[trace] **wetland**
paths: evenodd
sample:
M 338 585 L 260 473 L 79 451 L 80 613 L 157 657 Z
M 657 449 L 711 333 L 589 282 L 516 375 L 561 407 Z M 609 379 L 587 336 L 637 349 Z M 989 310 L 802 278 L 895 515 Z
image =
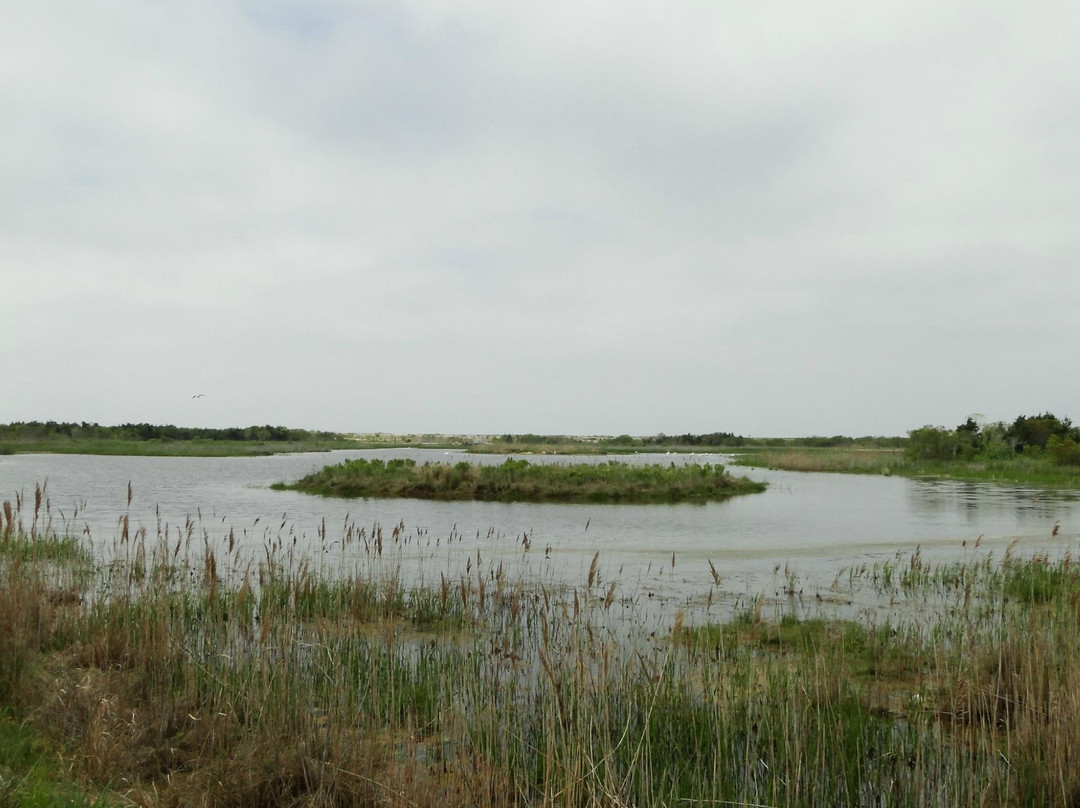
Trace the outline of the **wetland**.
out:
M 269 487 L 348 459 L 503 465 L 507 457 L 402 449 L 258 458 L 179 458 L 16 455 L 0 458 L 5 507 L 0 525 L 0 733 L 27 754 L 0 759 L 0 794 L 20 806 L 43 792 L 84 805 L 621 805 L 732 804 L 785 805 L 1070 804 L 1080 788 L 1071 763 L 1080 712 L 1076 496 L 1049 488 L 745 469 L 768 487 L 763 493 L 713 502 L 628 505 L 320 498 Z M 726 464 L 725 456 L 642 455 L 625 458 L 631 464 Z M 539 456 L 529 463 L 566 463 L 567 459 Z

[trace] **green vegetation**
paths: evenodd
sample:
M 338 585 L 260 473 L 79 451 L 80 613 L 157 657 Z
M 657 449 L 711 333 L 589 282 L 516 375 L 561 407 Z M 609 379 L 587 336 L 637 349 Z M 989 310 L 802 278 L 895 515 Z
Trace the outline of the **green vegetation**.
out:
M 25 724 L 15 722 L 9 715 L 0 711 L 0 806 L 7 808 L 50 808 L 54 806 L 68 806 L 72 808 L 107 808 L 112 804 L 102 796 L 89 797 L 67 773 L 61 770 L 58 759 L 43 735 L 31 729 Z
M 684 433 L 676 435 L 632 436 L 628 435 L 583 437 L 562 435 L 506 434 L 479 441 L 469 446 L 468 451 L 475 453 L 514 454 L 621 454 L 663 452 L 692 453 L 803 447 L 812 448 L 841 447 L 856 447 L 870 449 L 902 448 L 907 439 L 896 437 L 864 437 L 854 438 L 845 436 L 789 438 L 762 438 L 746 437 L 728 432 L 714 432 L 705 434 Z
M 271 426 L 219 429 L 179 427 L 169 425 L 125 424 L 118 426 L 101 426 L 95 423 L 60 423 L 49 421 L 0 424 L 0 454 L 35 452 L 116 455 L 209 456 L 262 455 L 288 452 L 323 451 L 334 449 L 363 448 L 366 444 L 335 433 Z
M 131 455 L 211 456 L 260 455 L 291 452 L 401 447 L 446 448 L 475 453 L 518 454 L 625 454 L 643 452 L 736 452 L 737 464 L 802 471 L 901 474 L 1072 487 L 1080 487 L 1080 428 L 1048 412 L 1032 416 L 1018 416 L 1010 425 L 1003 422 L 981 424 L 970 418 L 954 429 L 926 426 L 910 431 L 908 437 L 854 437 L 753 438 L 726 432 L 635 437 L 630 435 L 581 437 L 563 435 L 505 434 L 500 436 L 400 435 L 376 433 L 360 436 L 263 426 L 223 429 L 203 429 L 133 423 L 110 427 L 87 423 L 26 422 L 0 425 L 0 453 L 41 452 Z M 519 490 L 491 489 L 481 482 L 476 491 L 456 473 L 431 472 L 440 479 L 418 479 L 414 491 L 399 480 L 387 490 L 355 486 L 355 480 L 344 485 L 341 476 L 323 481 L 321 493 L 348 496 L 405 496 L 456 499 L 523 499 L 533 501 L 620 501 L 641 502 L 715 498 L 726 494 L 697 491 L 691 495 L 660 488 L 647 493 L 631 482 L 628 495 L 615 490 L 628 483 L 611 478 L 585 493 L 571 493 L 553 479 L 531 479 Z M 445 488 L 446 479 L 453 479 L 455 491 Z
M 811 472 L 866 473 L 902 473 L 907 466 L 903 450 L 892 448 L 860 448 L 844 447 L 826 448 L 793 446 L 786 448 L 762 448 L 740 449 L 733 461 L 738 465 Z
M 1068 488 L 1080 488 L 1080 466 L 1058 464 L 1051 456 L 1028 453 L 1010 455 L 997 459 L 945 460 L 914 459 L 903 450 L 825 449 L 792 448 L 740 450 L 733 462 L 738 465 L 806 472 L 843 473 L 899 475 L 913 477 L 931 477 L 1032 484 Z
M 979 425 L 972 417 L 954 429 L 927 426 L 911 431 L 902 449 L 843 446 L 826 448 L 792 447 L 777 449 L 754 447 L 739 450 L 737 464 L 800 471 L 893 474 L 1023 483 L 1071 488 L 1080 487 L 1080 432 L 1067 418 L 1059 419 L 1050 412 L 1034 416 L 1020 416 L 1010 425 L 1000 422 Z
M 627 435 L 600 439 L 602 445 L 627 449 L 670 450 L 694 451 L 704 449 L 717 451 L 729 449 L 782 448 L 823 448 L 856 447 L 867 449 L 884 449 L 902 447 L 904 438 L 871 436 L 853 437 L 838 435 L 829 437 L 819 436 L 788 438 L 745 437 L 727 432 L 715 432 L 706 434 L 695 434 L 667 435 L 663 433 L 649 437 L 633 438 Z
M 993 461 L 1012 458 L 1017 455 L 1039 458 L 1046 457 L 1056 465 L 1080 465 L 1080 429 L 1072 426 L 1070 419 L 1059 419 L 1049 412 L 1033 416 L 1020 416 L 1008 427 L 1002 422 L 980 425 L 971 417 L 953 430 L 937 427 L 926 426 L 910 432 L 905 454 L 913 460 L 936 461 Z
M 347 523 L 337 538 L 321 530 L 313 561 L 304 561 L 272 537 L 247 548 L 236 536 L 120 534 L 112 558 L 86 577 L 78 557 L 35 551 L 37 542 L 53 543 L 46 512 L 24 516 L 17 503 L 0 510 L 6 552 L 0 555 L 0 805 L 267 806 L 463 806 L 595 805 L 926 806 L 1073 805 L 1080 792 L 1075 750 L 1080 747 L 1080 571 L 1069 552 L 1023 558 L 980 553 L 976 544 L 963 560 L 935 566 L 917 553 L 845 570 L 806 604 L 790 596 L 728 600 L 713 586 L 697 611 L 668 615 L 667 631 L 643 613 L 641 593 L 601 584 L 597 556 L 581 584 L 564 589 L 526 576 L 516 579 L 470 552 L 465 571 L 441 570 L 425 584 L 401 582 L 394 553 L 410 541 L 401 525 L 388 534 Z M 886 620 L 834 614 L 836 598 L 906 604 Z
M 722 465 L 631 465 L 620 462 L 559 464 L 531 464 L 524 460 L 509 459 L 500 465 L 478 466 L 463 461 L 456 464 L 428 463 L 419 465 L 409 458 L 388 461 L 359 459 L 325 467 L 293 484 L 274 486 L 327 496 L 356 497 L 402 497 L 424 499 L 545 502 L 633 503 L 715 500 L 764 490 L 765 485 L 728 475 Z
M 597 438 L 561 435 L 542 435 L 528 433 L 519 435 L 505 434 L 499 436 L 487 436 L 468 446 L 466 451 L 476 454 L 546 454 L 585 455 L 602 454 L 607 451 Z

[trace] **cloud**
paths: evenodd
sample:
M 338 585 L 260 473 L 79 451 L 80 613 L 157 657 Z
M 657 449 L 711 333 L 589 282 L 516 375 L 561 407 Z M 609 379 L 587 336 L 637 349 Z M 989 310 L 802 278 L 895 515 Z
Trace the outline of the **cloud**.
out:
M 144 420 L 221 425 L 267 421 L 334 429 L 594 432 L 899 433 L 925 422 L 959 422 L 971 410 L 1011 419 L 1017 406 L 1067 409 L 1080 391 L 1063 371 L 1075 340 L 1078 173 L 1076 150 L 1080 65 L 1068 37 L 1080 14 L 1064 2 L 1017 10 L 967 2 L 874 4 L 553 3 L 523 8 L 490 2 L 119 3 L 106 8 L 57 1 L 10 9 L 0 40 L 0 103 L 11 112 L 0 136 L 0 268 L 17 305 L 2 325 L 13 393 L 0 419 Z M 64 383 L 41 367 L 42 357 L 79 357 Z M 208 394 L 197 414 L 172 392 L 190 382 Z M 1023 368 L 1025 395 L 1016 393 L 1015 368 Z

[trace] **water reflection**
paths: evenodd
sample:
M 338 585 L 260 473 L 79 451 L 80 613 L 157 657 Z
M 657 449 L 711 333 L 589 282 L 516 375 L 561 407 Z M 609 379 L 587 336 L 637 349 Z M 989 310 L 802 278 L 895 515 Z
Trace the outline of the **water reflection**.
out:
M 915 480 L 909 486 L 912 512 L 925 514 L 940 513 L 946 521 L 951 516 L 953 520 L 975 526 L 991 521 L 1014 520 L 1018 528 L 1017 532 L 1022 533 L 1075 511 L 1077 499 L 1076 492 L 949 480 Z

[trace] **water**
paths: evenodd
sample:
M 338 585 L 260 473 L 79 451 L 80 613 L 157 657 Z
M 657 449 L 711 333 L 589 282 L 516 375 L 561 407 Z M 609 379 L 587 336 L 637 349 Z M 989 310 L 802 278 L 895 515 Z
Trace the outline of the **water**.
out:
M 271 483 L 294 480 L 327 464 L 358 457 L 409 457 L 422 461 L 502 463 L 507 457 L 448 453 L 441 450 L 397 449 L 233 458 L 108 457 L 75 455 L 13 455 L 0 457 L 0 499 L 12 499 L 21 491 L 31 513 L 35 484 L 44 482 L 54 523 L 93 537 L 98 548 L 116 544 L 119 518 L 128 512 L 133 530 L 142 526 L 150 537 L 164 533 L 179 539 L 190 521 L 196 541 L 220 544 L 232 530 L 252 561 L 274 545 L 308 558 L 370 558 L 359 545 L 341 549 L 345 523 L 352 522 L 369 537 L 381 525 L 386 543 L 382 563 L 428 581 L 499 563 L 554 583 L 583 586 L 596 551 L 601 587 L 614 581 L 634 598 L 683 603 L 701 602 L 714 584 L 709 561 L 722 579 L 727 598 L 776 593 L 793 574 L 807 591 L 825 588 L 842 567 L 885 560 L 920 547 L 924 557 L 946 560 L 970 553 L 977 539 L 983 549 L 1001 552 L 1012 543 L 1015 552 L 1060 551 L 1078 539 L 1080 503 L 1075 492 L 952 481 L 924 481 L 895 477 L 818 474 L 734 468 L 733 472 L 770 483 L 766 492 L 715 503 L 667 505 L 520 504 L 405 500 L 341 500 L 270 490 Z M 617 459 L 637 463 L 726 462 L 725 456 L 640 455 Z M 608 458 L 536 456 L 530 462 L 606 462 Z M 127 503 L 129 481 L 134 497 Z

